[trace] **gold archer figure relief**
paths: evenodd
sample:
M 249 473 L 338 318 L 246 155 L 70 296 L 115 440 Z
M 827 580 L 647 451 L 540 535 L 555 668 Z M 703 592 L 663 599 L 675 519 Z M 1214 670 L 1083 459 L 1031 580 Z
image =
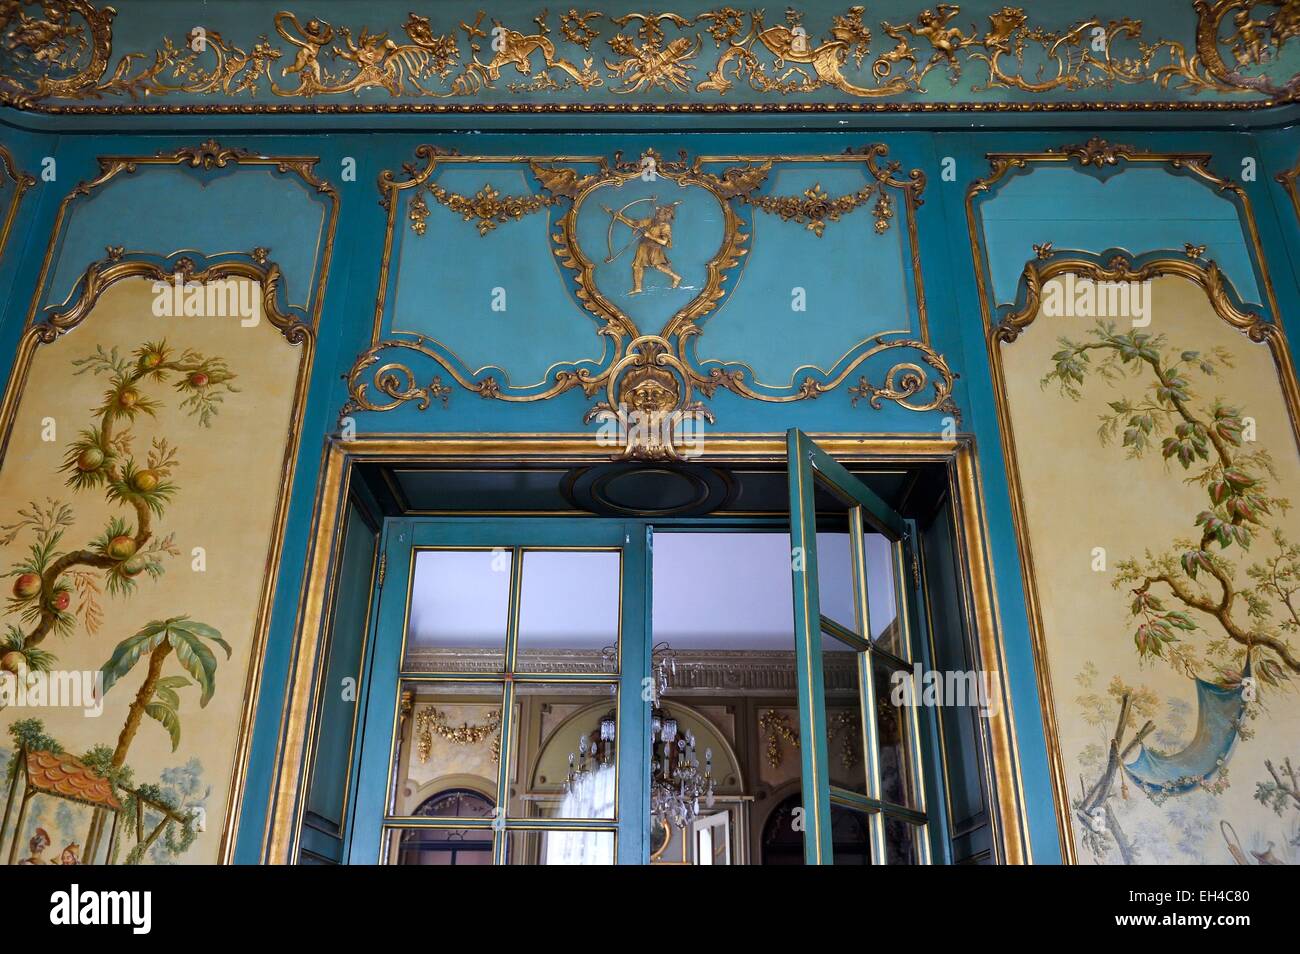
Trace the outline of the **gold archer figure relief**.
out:
M 673 289 L 680 287 L 682 277 L 674 271 L 665 250 L 672 248 L 672 226 L 679 201 L 658 205 L 655 195 L 635 200 L 617 210 L 602 205 L 603 210 L 611 216 L 609 236 L 609 255 L 605 260 L 607 264 L 617 260 L 634 242 L 637 246 L 632 262 L 632 285 L 628 295 L 642 294 L 644 273 L 648 267 L 671 277 Z M 632 229 L 633 239 L 617 252 L 613 252 L 612 243 L 613 228 L 619 222 Z M 633 206 L 649 202 L 653 209 L 649 217 L 636 219 L 628 216 L 625 212 Z

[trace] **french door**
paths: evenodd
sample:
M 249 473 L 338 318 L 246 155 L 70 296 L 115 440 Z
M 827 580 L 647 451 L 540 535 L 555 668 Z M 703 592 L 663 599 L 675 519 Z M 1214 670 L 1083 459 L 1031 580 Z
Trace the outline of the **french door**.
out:
M 371 634 L 357 790 L 345 853 L 352 863 L 464 864 L 645 863 L 651 859 L 652 703 L 652 550 L 654 533 L 720 527 L 745 530 L 737 521 L 665 521 L 550 518 L 400 518 L 387 520 Z M 922 728 L 915 709 L 888 705 L 887 695 L 899 672 L 909 677 L 919 625 L 911 525 L 799 431 L 789 432 L 789 574 L 793 599 L 793 711 L 801 771 L 791 806 L 768 820 L 790 828 L 775 835 L 813 864 L 845 863 L 927 863 L 931 852 L 923 766 Z M 709 843 L 714 864 L 731 858 L 733 816 L 694 819 L 689 826 L 693 846 Z M 862 759 L 849 759 L 848 737 L 859 739 Z M 888 627 L 872 619 L 881 606 L 891 609 Z M 768 532 L 788 525 L 782 517 L 766 521 Z M 835 765 L 827 741 L 838 734 Z
M 352 863 L 451 863 L 476 856 L 483 863 L 639 863 L 645 851 L 646 785 L 638 766 L 646 764 L 640 689 L 645 670 L 645 542 L 643 526 L 603 520 L 397 520 L 387 523 L 361 754 L 360 782 L 347 854 Z M 551 747 L 540 762 L 521 766 L 518 754 L 524 732 L 539 739 L 551 733 L 537 713 L 555 714 L 573 729 L 561 737 L 572 749 Z M 490 845 L 490 854 L 466 855 L 465 844 Z

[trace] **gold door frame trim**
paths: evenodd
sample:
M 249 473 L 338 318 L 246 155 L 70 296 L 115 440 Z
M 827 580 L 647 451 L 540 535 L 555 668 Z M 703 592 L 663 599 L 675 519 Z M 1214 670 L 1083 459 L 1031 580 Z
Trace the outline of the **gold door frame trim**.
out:
M 326 600 L 336 568 L 340 530 L 356 463 L 411 463 L 416 461 L 474 465 L 489 462 L 569 464 L 608 460 L 608 450 L 585 433 L 515 434 L 450 434 L 436 436 L 384 435 L 350 441 L 328 440 L 323 448 L 312 517 L 310 543 L 294 627 L 293 645 L 262 850 L 263 862 L 295 863 L 298 843 L 298 817 L 308 775 L 305 762 L 316 714 L 315 684 L 323 645 L 322 626 L 327 610 Z M 968 584 L 962 595 L 982 668 L 995 673 L 1002 702 L 981 741 L 981 757 L 993 767 L 989 778 L 995 849 L 1006 863 L 1029 863 L 1032 858 L 1024 793 L 994 573 L 988 550 L 989 535 L 980 474 L 973 438 L 942 440 L 929 435 L 813 434 L 820 446 L 841 461 L 903 464 L 928 461 L 947 464 L 954 498 L 959 570 Z M 723 434 L 712 435 L 700 460 L 711 463 L 785 462 L 785 434 Z
M 16 164 L 12 154 L 4 145 L 0 143 L 0 165 L 4 174 L 13 184 L 13 193 L 9 201 L 2 220 L 0 220 L 0 261 L 2 261 L 9 237 L 16 219 L 19 207 L 26 191 L 36 185 L 35 177 L 19 169 Z M 3 186 L 3 179 L 0 179 L 0 186 Z
M 28 338 L 42 327 L 37 314 L 72 204 L 121 174 L 134 175 L 143 167 L 185 167 L 207 171 L 234 166 L 268 167 L 280 174 L 297 176 L 310 191 L 329 198 L 317 240 L 316 287 L 304 322 L 295 318 L 277 326 L 290 344 L 306 347 L 296 383 L 281 486 L 268 561 L 269 573 L 258 615 L 253 651 L 255 663 L 250 665 L 236 758 L 230 786 L 231 797 L 219 847 L 219 862 L 225 864 L 233 860 L 251 744 L 252 717 L 260 690 L 262 660 L 270 627 L 270 611 L 279 574 L 279 557 L 283 547 L 289 501 L 306 407 L 306 397 L 338 223 L 340 197 L 335 187 L 315 173 L 319 157 L 296 155 L 263 155 L 244 148 L 224 146 L 210 138 L 195 146 L 144 156 L 98 156 L 100 172 L 94 179 L 81 182 L 60 201 L 29 309 L 25 334 L 0 410 L 0 419 L 6 444 L 21 387 L 36 343 Z M 109 265 L 93 263 L 86 274 L 97 271 L 101 292 L 106 275 L 114 281 L 129 275 L 128 271 L 109 272 L 113 256 L 123 255 L 121 248 L 111 248 Z M 265 249 L 254 249 L 251 264 L 242 263 L 245 269 L 255 269 L 259 283 L 270 276 Z M 277 306 L 267 314 L 290 316 L 292 310 Z M 210 265 L 211 269 L 235 269 L 237 262 Z M 175 258 L 177 266 L 185 259 Z
M 187 283 L 204 283 L 236 276 L 261 283 L 264 314 L 291 347 L 302 347 L 280 474 L 280 486 L 263 573 L 263 583 L 254 624 L 254 638 L 244 679 L 241 712 L 231 776 L 227 788 L 227 806 L 218 849 L 221 864 L 232 859 L 242 802 L 242 789 L 246 774 L 270 620 L 270 613 L 277 582 L 289 501 L 315 348 L 315 322 L 305 322 L 293 312 L 282 309 L 278 299 L 281 288 L 281 271 L 275 263 L 266 261 L 257 249 L 247 261 L 224 261 L 196 272 L 193 261 L 184 255 L 172 258 L 169 267 L 157 261 L 125 260 L 114 257 L 91 264 L 77 286 L 80 292 L 66 309 L 48 315 L 43 321 L 28 325 L 20 342 L 14 367 L 0 407 L 0 463 L 4 459 L 19 403 L 38 347 L 54 341 L 86 320 L 103 292 L 121 280 L 138 277 L 163 282 L 180 275 Z
M 1002 339 L 998 333 L 1015 336 L 1019 329 L 1014 322 L 1005 326 L 995 323 L 995 313 L 1002 304 L 993 301 L 980 210 L 982 202 L 993 198 L 1001 187 L 1017 175 L 1031 172 L 1035 166 L 1073 165 L 1083 172 L 1122 174 L 1123 168 L 1133 164 L 1161 167 L 1192 176 L 1217 193 L 1228 195 L 1237 207 L 1269 313 L 1276 317 L 1279 313 L 1252 206 L 1244 188 L 1210 170 L 1211 154 L 1155 152 L 1094 137 L 1085 142 L 1026 152 L 987 152 L 991 173 L 970 183 L 965 196 L 968 235 L 998 414 L 1013 519 L 1021 561 L 1021 577 L 1028 612 L 1040 703 L 1056 810 L 1058 836 L 1063 862 L 1077 863 L 1070 819 L 1069 789 L 1062 757 L 1036 581 L 1027 536 L 1022 494 L 998 351 Z M 1189 258 L 1148 261 L 1150 267 L 1165 261 L 1169 272 L 1196 281 L 1208 292 L 1211 282 L 1221 292 L 1228 283 L 1216 266 L 1211 279 L 1208 267 L 1198 267 Z M 1275 327 L 1254 316 L 1233 307 L 1245 327 Z M 1022 287 L 1031 273 L 1041 285 L 1041 273 L 1031 260 L 1022 276 Z M 1266 336 L 1280 341 L 1284 354 L 1287 350 L 1280 324 Z M 1291 402 L 1297 393 L 1294 380 L 1283 388 Z M 1039 255 L 1052 256 L 1050 241 L 1039 247 Z M 1091 269 L 1097 266 L 1095 259 L 1077 259 Z M 1227 298 L 1220 294 L 1220 308 L 1227 304 Z

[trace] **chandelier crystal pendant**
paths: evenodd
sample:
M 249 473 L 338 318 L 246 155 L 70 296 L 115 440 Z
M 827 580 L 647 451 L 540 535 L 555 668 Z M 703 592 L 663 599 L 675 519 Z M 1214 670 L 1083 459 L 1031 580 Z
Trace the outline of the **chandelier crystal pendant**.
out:
M 616 727 L 615 718 L 611 713 L 602 719 L 599 726 L 599 743 L 592 742 L 587 735 L 582 735 L 579 740 L 577 753 L 568 753 L 568 770 L 564 786 L 566 796 L 587 780 L 597 767 L 608 767 L 612 765 Z
M 713 808 L 715 795 L 715 781 L 712 776 L 712 750 L 705 749 L 703 767 L 696 753 L 696 738 L 690 730 L 680 727 L 677 720 L 668 716 L 660 704 L 661 696 L 667 692 L 671 677 L 676 675 L 675 655 L 668 643 L 659 643 L 652 649 L 652 664 L 654 673 L 651 724 L 651 817 L 682 829 L 700 814 L 702 800 L 705 808 Z

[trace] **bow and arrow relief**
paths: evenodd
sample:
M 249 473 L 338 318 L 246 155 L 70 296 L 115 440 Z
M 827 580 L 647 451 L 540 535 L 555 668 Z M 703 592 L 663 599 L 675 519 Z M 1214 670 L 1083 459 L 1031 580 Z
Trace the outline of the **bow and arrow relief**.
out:
M 674 271 L 666 250 L 672 248 L 672 225 L 679 202 L 658 205 L 656 195 L 634 200 L 617 210 L 602 205 L 603 210 L 611 216 L 607 238 L 608 254 L 604 263 L 610 264 L 617 260 L 635 243 L 636 249 L 632 261 L 632 285 L 628 295 L 642 294 L 645 269 L 654 269 L 670 277 L 674 289 L 680 286 L 682 277 Z M 616 252 L 613 247 L 614 227 L 620 223 L 630 228 L 633 236 Z M 651 204 L 651 215 L 645 218 L 631 218 L 626 212 L 633 207 L 645 203 Z

